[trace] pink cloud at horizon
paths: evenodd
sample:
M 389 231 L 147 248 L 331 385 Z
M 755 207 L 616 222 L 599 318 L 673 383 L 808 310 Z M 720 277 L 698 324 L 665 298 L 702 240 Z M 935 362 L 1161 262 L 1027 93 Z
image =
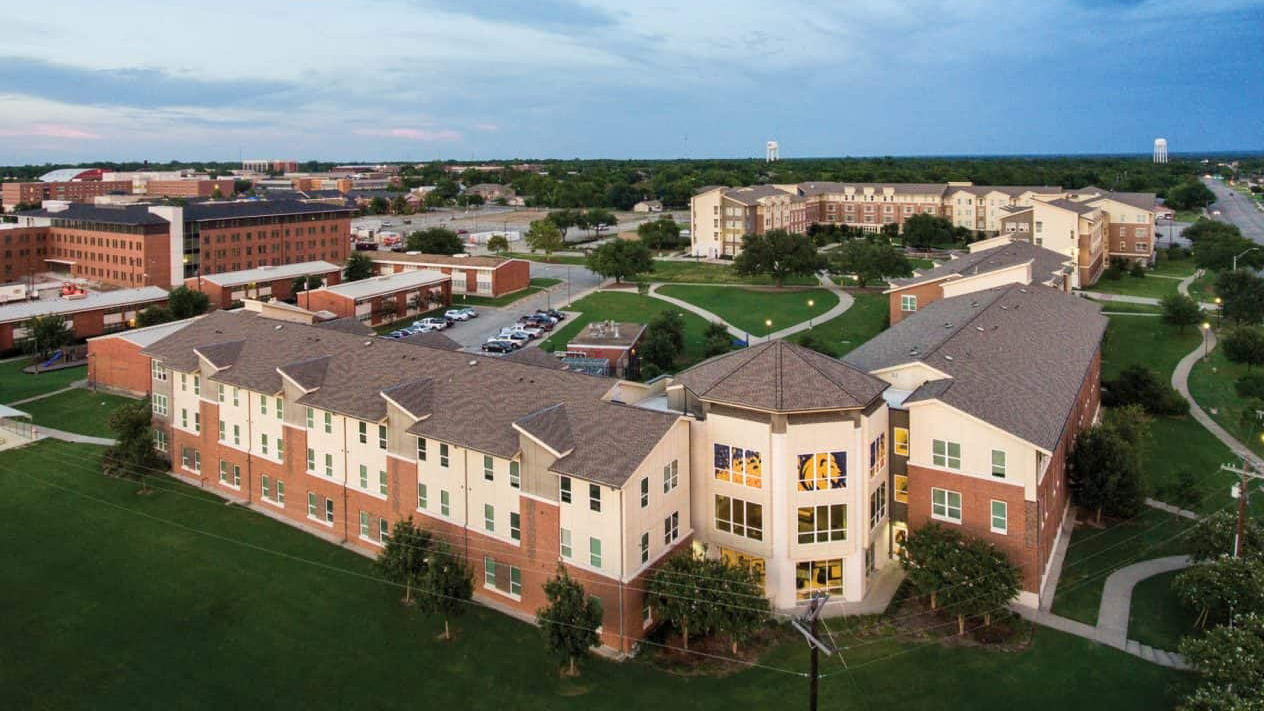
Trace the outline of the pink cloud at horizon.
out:
M 41 137 L 86 140 L 98 140 L 104 138 L 100 135 L 86 130 L 58 124 L 39 124 L 23 129 L 0 129 L 0 137 Z
M 453 141 L 460 140 L 461 136 L 459 132 L 449 129 L 440 129 L 436 130 L 407 128 L 393 128 L 389 129 L 359 129 L 354 132 L 359 135 L 395 138 L 422 141 Z

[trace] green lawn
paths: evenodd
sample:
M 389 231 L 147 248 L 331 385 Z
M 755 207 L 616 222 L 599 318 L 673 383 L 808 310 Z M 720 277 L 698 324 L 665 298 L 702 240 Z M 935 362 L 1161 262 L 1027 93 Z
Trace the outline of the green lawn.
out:
M 836 354 L 840 357 L 850 351 L 871 339 L 887 327 L 888 317 L 889 297 L 880 293 L 855 291 L 850 293 L 855 300 L 852 306 L 840 316 L 816 325 L 806 331 L 794 335 L 791 339 L 797 339 L 805 333 L 811 333 L 834 347 Z
M 1210 352 L 1210 357 L 1200 359 L 1191 372 L 1189 383 L 1191 394 L 1207 414 L 1237 439 L 1248 446 L 1257 454 L 1264 454 L 1264 444 L 1260 439 L 1261 425 L 1247 426 L 1240 419 L 1247 401 L 1238 395 L 1235 389 L 1235 381 L 1249 371 L 1245 366 L 1230 362 L 1225 356 L 1223 348 L 1219 346 Z
M 1103 350 L 1102 377 L 1104 381 L 1114 378 L 1124 367 L 1136 363 L 1141 363 L 1158 373 L 1163 381 L 1167 382 L 1177 363 L 1202 341 L 1196 328 L 1188 326 L 1183 333 L 1177 328 L 1165 325 L 1158 319 L 1129 316 L 1115 316 L 1110 318 Z
M 369 559 L 170 479 L 153 495 L 138 497 L 134 483 L 101 477 L 90 460 L 98 449 L 45 441 L 34 446 L 0 454 L 0 531 L 8 555 L 0 571 L 1 694 L 10 709 L 249 708 L 495 709 L 622 709 L 630 707 L 675 710 L 794 708 L 806 702 L 807 648 L 795 638 L 766 652 L 759 662 L 778 669 L 748 668 L 721 676 L 683 676 L 662 672 L 643 658 L 621 663 L 587 657 L 578 680 L 559 677 L 557 659 L 545 650 L 538 630 L 527 624 L 477 606 L 454 621 L 455 641 L 436 641 L 442 623 L 398 605 L 399 590 L 377 581 Z M 1078 638 L 1039 628 L 1030 646 L 1014 652 L 888 637 L 840 638 L 850 673 L 833 658 L 822 658 L 821 708 L 858 711 L 879 705 L 903 709 L 1012 709 L 1017 701 L 1031 711 L 1071 708 L 1170 709 L 1189 684 L 1187 676 Z
M 6 404 L 27 398 L 67 387 L 73 382 L 87 377 L 87 367 L 68 368 L 34 375 L 23 373 L 22 369 L 32 364 L 24 357 L 0 363 L 0 404 Z
M 535 285 L 536 279 L 531 279 L 531 285 L 524 289 L 496 297 L 492 297 L 461 295 L 452 295 L 452 307 L 471 306 L 479 306 L 495 308 L 503 307 L 516 302 L 524 298 L 542 291 L 541 285 Z M 539 280 L 546 281 L 560 282 L 560 280 Z
M 754 336 L 761 336 L 808 320 L 826 312 L 838 304 L 838 296 L 833 292 L 822 288 L 787 291 L 758 290 L 726 286 L 667 285 L 657 289 L 661 294 L 682 300 L 712 312 L 734 326 Z
M 113 437 L 112 432 L 106 422 L 108 415 L 120 405 L 135 401 L 129 398 L 103 393 L 98 393 L 85 389 L 77 389 L 20 405 L 21 410 L 30 414 L 34 424 L 81 434 L 102 437 Z
M 1135 277 L 1125 273 L 1119 280 L 1103 278 L 1086 290 L 1104 293 L 1153 298 L 1161 298 L 1168 295 L 1177 293 L 1178 280 L 1159 276 Z
M 540 348 L 547 351 L 560 350 L 591 321 L 610 320 L 624 322 L 647 323 L 659 312 L 680 309 L 664 301 L 632 292 L 600 291 L 588 295 L 572 304 L 567 311 L 580 311 L 581 315 L 567 320 L 540 344 Z M 691 312 L 682 311 L 685 328 L 683 354 L 676 367 L 682 369 L 703 359 L 703 336 L 707 322 Z
M 1143 304 L 1139 304 L 1117 301 L 1101 301 L 1093 300 L 1100 304 L 1103 312 L 1110 316 L 1112 312 L 1116 313 L 1139 314 L 1146 314 L 1157 316 L 1161 314 L 1160 307 Z
M 932 268 L 935 266 L 935 262 L 929 259 L 914 258 L 910 260 L 913 270 L 927 270 Z
M 1213 302 L 1216 295 L 1214 285 L 1219 272 L 1209 271 L 1202 276 L 1194 280 L 1189 287 L 1189 293 L 1191 297 L 1200 302 L 1209 303 Z
M 563 283 L 563 280 L 558 278 L 551 278 L 540 277 L 536 278 L 531 278 L 528 285 L 536 287 L 546 288 Z
M 1202 210 L 1175 210 L 1174 222 L 1191 223 L 1196 222 L 1199 218 L 1203 216 Z
M 1135 585 L 1132 598 L 1132 609 L 1134 613 L 1130 615 L 1128 634 L 1129 638 L 1156 648 L 1175 652 L 1182 637 L 1195 631 L 1193 627 L 1195 614 L 1181 603 L 1171 588 L 1171 583 L 1180 571 L 1173 571 L 1148 578 Z
M 1158 261 L 1151 270 L 1151 274 L 1183 277 L 1187 277 L 1195 272 L 1197 268 L 1192 258 L 1175 259 L 1175 260 L 1168 258 L 1166 250 L 1158 250 Z
M 658 282 L 713 284 L 775 285 L 775 281 L 769 276 L 746 276 L 737 274 L 730 265 L 688 261 L 677 261 L 655 260 L 654 271 L 642 277 L 647 281 Z M 813 286 L 819 283 L 815 276 L 801 276 L 786 279 L 785 286 Z

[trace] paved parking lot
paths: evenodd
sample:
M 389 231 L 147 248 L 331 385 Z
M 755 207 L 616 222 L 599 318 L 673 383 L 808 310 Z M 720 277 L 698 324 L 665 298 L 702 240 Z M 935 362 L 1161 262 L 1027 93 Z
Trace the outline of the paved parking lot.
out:
M 468 350 L 477 350 L 482 343 L 505 327 L 516 323 L 518 317 L 542 308 L 556 308 L 560 310 L 567 302 L 567 279 L 570 279 L 570 293 L 573 299 L 579 294 L 595 287 L 601 283 L 601 278 L 584 267 L 534 263 L 531 267 L 531 277 L 536 278 L 556 278 L 564 281 L 544 292 L 535 294 L 503 308 L 478 307 L 479 317 L 456 325 L 443 332 Z M 454 298 L 454 306 L 460 306 L 460 296 Z M 538 343 L 539 338 L 531 344 Z

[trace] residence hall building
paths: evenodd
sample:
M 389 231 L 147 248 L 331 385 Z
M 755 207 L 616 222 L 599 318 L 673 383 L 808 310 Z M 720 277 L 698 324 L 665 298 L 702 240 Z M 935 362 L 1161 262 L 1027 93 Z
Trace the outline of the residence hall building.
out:
M 87 338 L 127 328 L 132 325 L 138 312 L 151 305 L 161 305 L 166 303 L 168 295 L 166 290 L 153 286 L 143 287 L 91 293 L 78 298 L 51 297 L 32 301 L 16 302 L 0 306 L 0 352 L 6 352 L 20 346 L 28 334 L 26 324 L 31 318 L 54 314 L 63 316 L 76 339 Z
M 530 285 L 530 262 L 526 260 L 489 255 L 479 256 L 464 254 L 449 255 L 386 251 L 366 251 L 377 274 L 397 273 L 421 269 L 437 271 L 452 276 L 452 294 L 457 295 L 474 295 L 496 297 L 525 289 Z
M 228 308 L 235 302 L 240 302 L 245 299 L 270 299 L 287 300 L 296 295 L 292 284 L 296 278 L 319 278 L 322 286 L 339 283 L 341 279 L 341 267 L 321 260 L 274 266 L 266 265 L 244 270 L 198 276 L 185 279 L 185 287 L 208 294 L 212 308 Z
M 102 180 L 103 170 L 96 169 L 66 168 L 54 170 L 42 176 L 39 181 L 6 182 L 0 185 L 0 200 L 5 212 L 12 212 L 19 203 L 38 204 L 45 200 L 52 200 L 76 202 L 91 202 L 95 197 L 112 194 L 132 194 L 132 184 L 130 180 Z
M 1053 548 L 1064 530 L 1070 502 L 1064 462 L 1077 434 L 1093 424 L 1099 411 L 1101 345 L 1107 321 L 1096 304 L 1047 286 L 1013 283 L 940 299 L 913 313 L 844 357 L 845 362 L 889 383 L 885 398 L 892 416 L 892 491 L 902 519 L 892 523 L 897 547 L 904 531 L 935 521 L 996 544 L 1023 573 L 1019 603 L 1035 607 L 1053 593 L 1043 588 L 1049 577 Z
M 187 198 L 204 198 L 217 197 L 230 198 L 234 193 L 234 180 L 230 178 L 219 179 L 199 178 L 177 178 L 173 179 L 151 179 L 146 182 L 144 192 L 152 196 Z
M 330 285 L 298 293 L 298 306 L 313 312 L 326 311 L 340 318 L 353 317 L 369 325 L 378 325 L 420 314 L 451 304 L 451 280 L 449 276 L 432 270 L 417 270 L 367 278 L 362 280 Z
M 894 325 L 910 314 L 942 298 L 954 296 L 1008 283 L 1043 284 L 1070 293 L 1070 275 L 1075 265 L 1071 258 L 1057 252 L 1037 246 L 1030 242 L 1015 239 L 1008 233 L 997 237 L 971 243 L 966 254 L 954 253 L 950 259 L 925 270 L 915 270 L 913 277 L 892 279 L 888 288 L 890 323 Z
M 653 611 L 644 604 L 648 572 L 664 556 L 689 545 L 691 533 L 689 423 L 678 414 L 631 406 L 612 400 L 618 381 L 269 319 L 244 311 L 215 311 L 141 351 L 150 359 L 156 447 L 170 456 L 173 473 L 229 499 L 251 505 L 307 531 L 375 556 L 394 522 L 407 517 L 450 544 L 474 570 L 475 598 L 529 620 L 546 602 L 542 587 L 562 563 L 602 605 L 601 643 L 627 653 L 653 621 Z
M 787 185 L 763 185 L 736 187 L 711 186 L 700 189 L 691 200 L 691 254 L 706 258 L 730 258 L 740 252 L 742 236 L 778 229 L 804 234 L 812 224 L 834 224 L 878 232 L 884 224 L 903 225 L 904 220 L 921 213 L 944 217 L 954 225 L 988 236 L 1018 230 L 1023 222 L 1033 236 L 1039 223 L 1040 245 L 1077 259 L 1079 268 L 1073 276 L 1073 288 L 1095 282 L 1107 257 L 1128 252 L 1129 259 L 1152 259 L 1156 196 L 1146 193 L 1116 193 L 1091 186 L 1073 191 L 1054 186 L 976 186 L 969 183 L 915 184 L 881 184 L 812 182 Z M 1031 217 L 1035 211 L 1055 215 L 1054 222 Z M 1108 250 L 1107 236 L 1113 240 Z
M 62 271 L 68 275 L 118 286 L 180 286 L 189 277 L 317 260 L 342 264 L 350 253 L 350 221 L 354 209 L 288 200 L 265 201 L 247 201 L 194 203 L 186 205 L 94 205 L 61 202 L 18 214 L 18 226 L 38 229 L 36 243 L 44 249 L 43 263 L 36 270 Z

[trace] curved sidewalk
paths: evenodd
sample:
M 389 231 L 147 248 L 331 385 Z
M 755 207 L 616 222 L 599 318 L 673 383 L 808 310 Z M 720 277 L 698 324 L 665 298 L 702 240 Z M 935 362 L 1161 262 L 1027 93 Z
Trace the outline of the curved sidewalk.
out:
M 723 324 L 731 335 L 737 338 L 747 340 L 748 345 L 783 338 L 842 315 L 854 304 L 854 298 L 840 287 L 822 284 L 839 298 L 839 302 L 827 312 L 764 336 L 752 336 L 747 331 L 737 328 L 716 314 L 686 301 L 658 293 L 659 287 L 674 285 L 669 283 L 657 283 L 650 288 L 648 295 L 667 302 L 693 313 L 710 322 L 717 322 Z M 743 285 L 709 285 L 712 286 L 739 287 Z
M 1190 405 L 1190 415 L 1214 436 L 1224 444 L 1237 456 L 1251 456 L 1249 448 L 1235 438 L 1216 422 L 1202 409 L 1191 395 L 1188 385 L 1188 377 L 1194 365 L 1217 345 L 1217 338 L 1213 330 L 1205 330 L 1203 342 L 1181 360 L 1173 371 L 1171 384 Z
M 1116 646 L 1125 646 L 1127 642 L 1132 594 L 1136 585 L 1143 580 L 1160 574 L 1182 569 L 1190 565 L 1190 556 L 1180 555 L 1147 560 L 1116 570 L 1107 577 L 1104 584 L 1097 622 L 1097 629 L 1105 634 L 1114 636 Z

